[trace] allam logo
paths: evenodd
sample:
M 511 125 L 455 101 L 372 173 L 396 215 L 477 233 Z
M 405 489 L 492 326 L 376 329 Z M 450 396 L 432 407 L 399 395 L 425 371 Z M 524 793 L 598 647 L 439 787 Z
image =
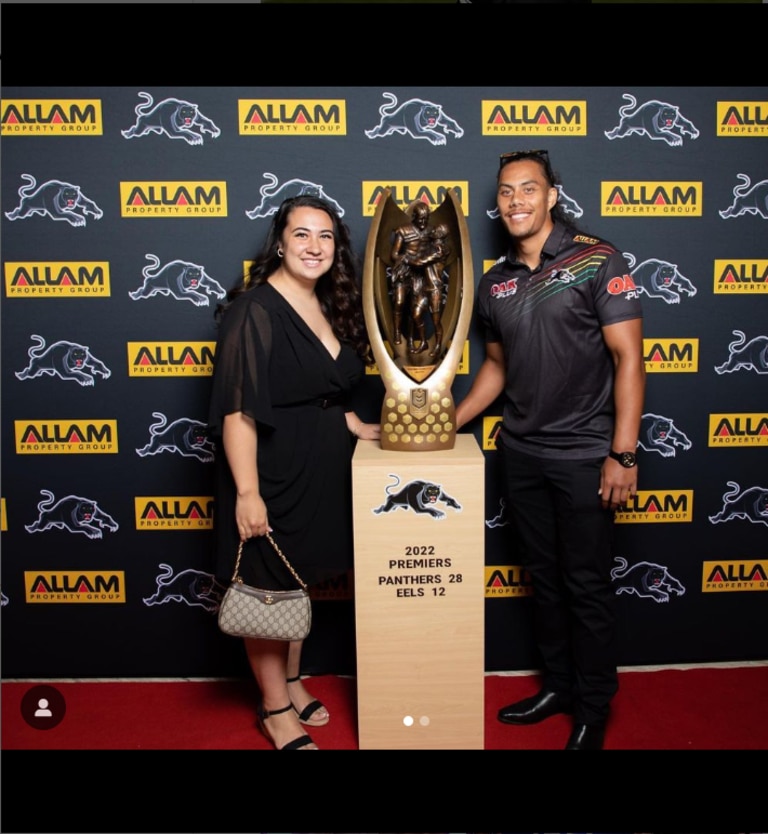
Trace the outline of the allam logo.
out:
M 533 591 L 530 575 L 520 566 L 513 565 L 509 566 L 485 566 L 485 598 L 493 598 L 525 597 L 532 595 Z
M 313 136 L 346 135 L 346 103 L 344 99 L 244 99 L 238 101 L 239 131 L 241 135 L 271 135 L 288 136 L 292 135 Z
M 743 447 L 768 446 L 768 413 L 720 413 L 709 415 L 709 447 Z
M 483 423 L 482 447 L 484 451 L 493 451 L 497 449 L 497 443 L 499 434 L 502 427 L 503 421 L 501 416 L 484 416 Z
M 768 560 L 729 560 L 727 561 L 704 561 L 702 568 L 702 592 L 710 592 L 768 591 Z
M 733 137 L 738 136 L 768 136 L 768 101 L 717 101 L 717 136 Z
M 615 516 L 616 523 L 654 523 L 691 522 L 693 509 L 693 490 L 667 490 L 655 491 L 641 490 L 627 501 L 626 507 L 618 509 Z
M 109 262 L 57 261 L 28 261 L 26 262 L 5 262 L 4 267 L 5 286 L 7 298 L 46 297 L 107 297 L 111 296 Z
M 587 134 L 587 103 L 583 100 L 576 101 L 498 100 L 483 100 L 481 104 L 482 134 L 495 136 L 524 135 L 538 135 L 545 136 L 560 135 L 581 136 Z
M 714 294 L 761 294 L 768 293 L 768 259 L 716 259 L 714 263 Z
M 118 452 L 117 420 L 15 420 L 16 454 L 109 454 Z
M 137 530 L 209 530 L 213 528 L 214 500 L 209 496 L 148 496 L 144 497 L 135 497 L 135 521 Z
M 127 342 L 129 376 L 208 376 L 212 375 L 215 346 L 215 342 Z
M 44 135 L 67 136 L 99 136 L 103 134 L 103 126 L 101 101 L 97 99 L 3 99 L 2 104 L 2 113 L 0 117 L 0 136 L 39 136 Z
M 124 571 L 65 571 L 24 571 L 26 603 L 122 603 L 126 602 Z
M 698 372 L 698 362 L 699 342 L 698 338 L 688 339 L 647 339 L 643 339 L 645 368 L 648 373 L 693 373 Z
M 125 218 L 152 218 L 227 217 L 227 185 L 225 181 L 120 181 L 121 216 Z
M 428 205 L 430 210 L 434 210 L 440 206 L 446 198 L 449 190 L 453 190 L 461 205 L 464 216 L 469 216 L 468 191 L 468 181 L 445 182 L 437 181 L 398 181 L 394 182 L 362 181 L 362 211 L 364 216 L 370 217 L 374 216 L 378 204 L 388 189 L 391 193 L 391 198 L 404 212 L 412 202 L 418 200 Z
M 701 182 L 639 181 L 601 181 L 601 216 L 652 216 L 657 217 L 702 216 L 703 186 Z

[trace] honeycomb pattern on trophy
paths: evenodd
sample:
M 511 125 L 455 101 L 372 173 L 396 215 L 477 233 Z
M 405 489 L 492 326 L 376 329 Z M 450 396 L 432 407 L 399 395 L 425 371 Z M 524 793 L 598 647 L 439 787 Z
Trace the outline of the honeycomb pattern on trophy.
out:
M 382 411 L 382 430 L 391 446 L 405 447 L 410 445 L 425 449 L 448 448 L 447 444 L 452 441 L 455 417 L 452 397 L 445 392 L 448 387 L 444 383 L 431 390 L 416 388 L 410 391 L 398 390 L 396 379 L 391 381 Z

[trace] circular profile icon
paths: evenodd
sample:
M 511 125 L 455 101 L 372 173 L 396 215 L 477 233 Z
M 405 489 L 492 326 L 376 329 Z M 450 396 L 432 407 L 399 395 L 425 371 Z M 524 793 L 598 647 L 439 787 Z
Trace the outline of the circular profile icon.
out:
M 55 687 L 44 685 L 31 687 L 24 695 L 21 702 L 21 713 L 27 724 L 36 729 L 45 730 L 55 727 L 62 721 L 66 713 L 66 705 L 65 700 L 61 693 Z

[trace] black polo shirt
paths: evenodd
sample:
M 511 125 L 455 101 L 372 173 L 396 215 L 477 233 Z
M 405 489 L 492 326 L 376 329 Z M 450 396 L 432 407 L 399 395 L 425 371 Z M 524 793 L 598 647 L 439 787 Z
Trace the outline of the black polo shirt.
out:
M 481 278 L 477 294 L 477 312 L 485 331 L 486 341 L 502 343 L 506 370 L 505 402 L 501 440 L 508 447 L 545 458 L 580 459 L 607 455 L 613 433 L 614 411 L 613 395 L 614 363 L 602 337 L 601 327 L 642 316 L 641 304 L 625 258 L 611 243 L 557 223 L 544 245 L 540 265 L 534 270 L 516 260 L 513 249 Z

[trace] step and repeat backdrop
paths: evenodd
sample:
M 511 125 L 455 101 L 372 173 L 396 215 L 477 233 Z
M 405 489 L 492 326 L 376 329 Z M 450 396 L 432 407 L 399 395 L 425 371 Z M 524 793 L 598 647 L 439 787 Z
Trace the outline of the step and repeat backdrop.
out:
M 275 209 L 285 197 L 308 192 L 322 195 L 342 212 L 361 260 L 377 202 L 387 188 L 402 209 L 418 198 L 435 209 L 454 188 L 468 222 L 475 280 L 507 249 L 495 208 L 495 179 L 500 152 L 545 147 L 561 180 L 560 203 L 583 231 L 604 236 L 625 253 L 630 269 L 625 281 L 643 301 L 647 389 L 639 451 L 640 490 L 618 519 L 613 574 L 620 619 L 621 665 L 715 662 L 766 658 L 768 645 L 768 88 L 478 87 L 349 87 L 27 87 L 2 89 L 2 620 L 3 677 L 208 676 L 238 674 L 246 668 L 240 642 L 218 632 L 215 615 L 223 590 L 212 575 L 213 526 L 212 463 L 217 452 L 205 429 L 215 342 L 214 309 L 260 247 Z M 499 402 L 468 427 L 484 453 L 486 482 L 484 583 L 487 671 L 533 668 L 530 584 L 516 561 L 515 534 L 508 521 L 495 442 L 502 410 Z M 353 577 L 351 573 L 314 590 L 315 623 L 304 653 L 307 673 L 355 672 Z M 485 354 L 479 331 L 473 323 L 452 393 L 460 401 Z M 376 372 L 367 375 L 356 407 L 365 420 L 379 419 L 383 387 Z

